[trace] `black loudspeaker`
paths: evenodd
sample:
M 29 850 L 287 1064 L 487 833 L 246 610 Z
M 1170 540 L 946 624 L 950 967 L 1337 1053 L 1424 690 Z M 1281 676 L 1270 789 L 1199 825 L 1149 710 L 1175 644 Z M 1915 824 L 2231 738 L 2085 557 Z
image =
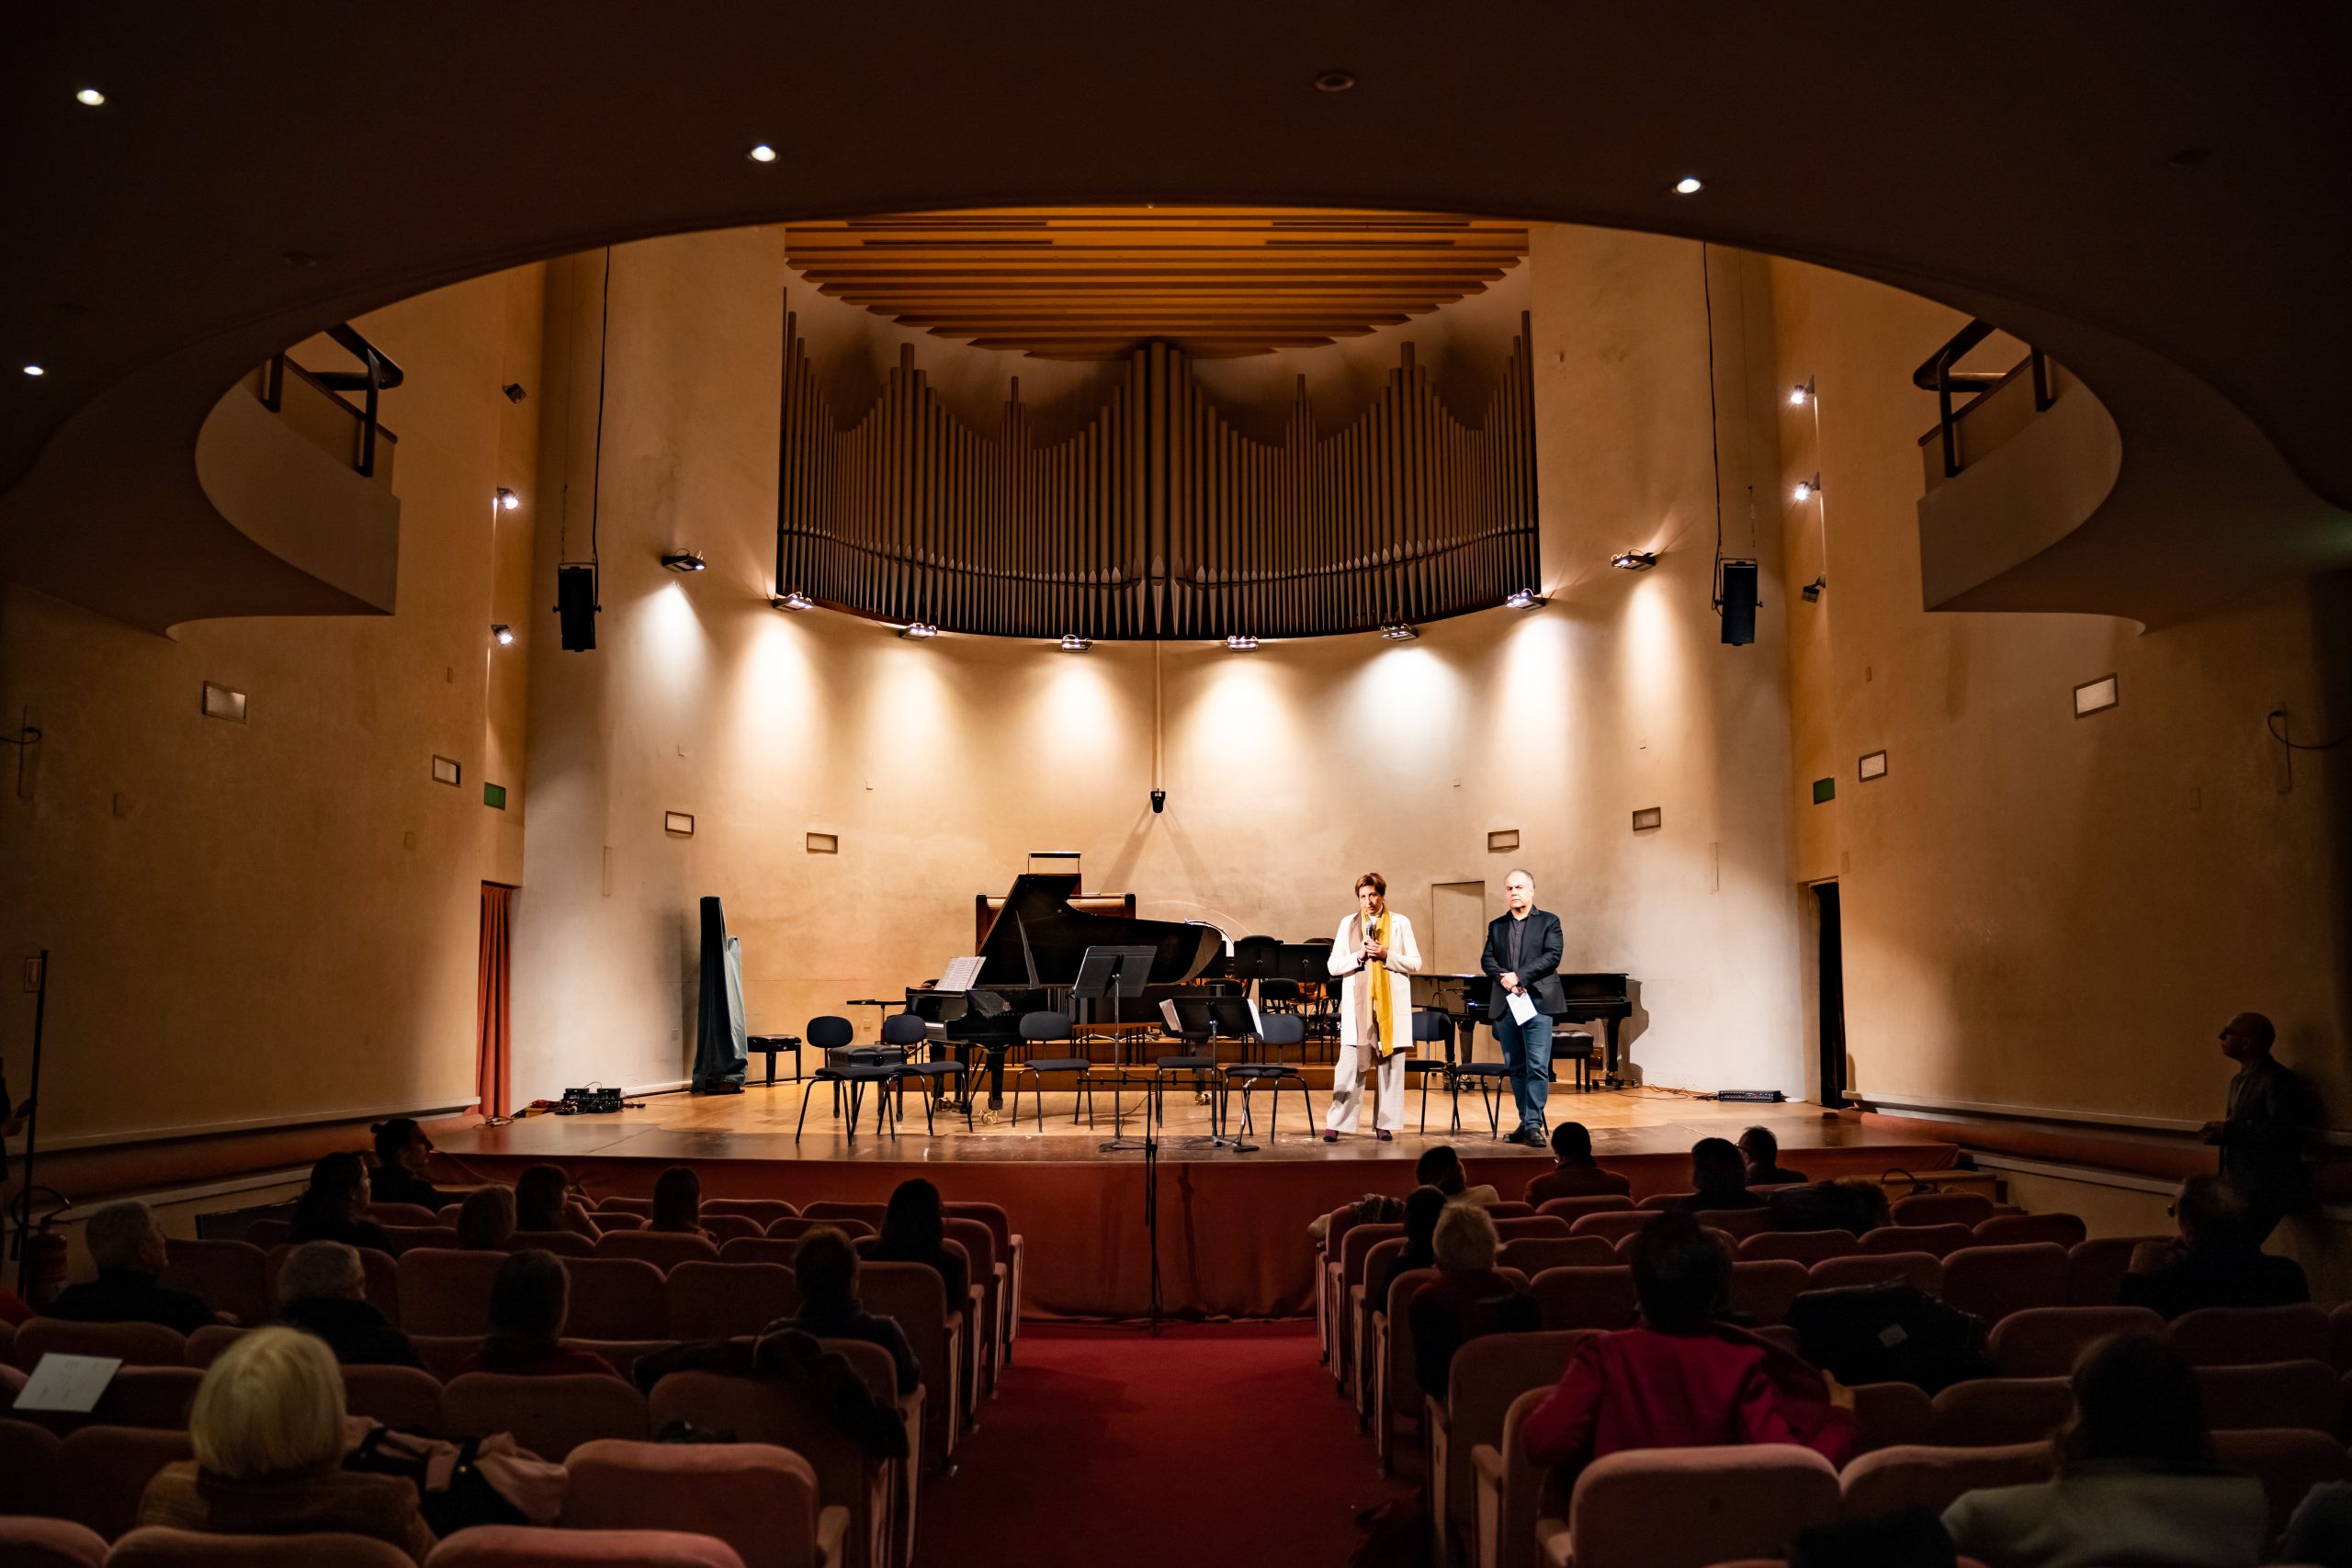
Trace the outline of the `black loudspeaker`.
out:
M 558 570 L 558 611 L 560 626 L 560 643 L 562 649 L 578 651 L 592 650 L 595 648 L 595 568 L 586 565 L 560 565 Z
M 1756 612 L 1759 603 L 1758 594 L 1758 569 L 1755 561 L 1725 561 L 1721 568 L 1721 641 L 1726 645 L 1748 645 L 1756 640 Z

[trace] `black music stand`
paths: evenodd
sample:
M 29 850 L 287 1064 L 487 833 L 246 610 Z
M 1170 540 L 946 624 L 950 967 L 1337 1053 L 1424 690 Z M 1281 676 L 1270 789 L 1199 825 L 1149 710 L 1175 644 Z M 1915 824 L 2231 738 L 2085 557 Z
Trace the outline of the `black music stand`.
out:
M 1102 1001 L 1140 998 L 1149 976 L 1156 950 L 1145 945 L 1086 947 L 1071 991 L 1072 1000 L 1086 1007 L 1080 1021 L 1090 1023 L 1099 1021 L 1093 1015 L 1094 1005 Z M 1102 1152 L 1147 1149 L 1150 1142 L 1148 1114 L 1146 1140 L 1139 1142 L 1124 1137 L 1123 1089 L 1125 1082 L 1123 1047 L 1114 1035 L 1114 1118 L 1115 1137 L 1098 1145 Z

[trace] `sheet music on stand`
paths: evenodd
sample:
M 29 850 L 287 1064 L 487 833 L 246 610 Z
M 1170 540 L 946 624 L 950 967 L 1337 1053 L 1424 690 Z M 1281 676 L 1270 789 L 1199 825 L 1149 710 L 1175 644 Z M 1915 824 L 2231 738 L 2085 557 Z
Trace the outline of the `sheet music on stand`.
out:
M 956 957 L 946 965 L 936 984 L 935 989 L 942 992 L 967 992 L 977 982 L 985 960 L 982 955 Z

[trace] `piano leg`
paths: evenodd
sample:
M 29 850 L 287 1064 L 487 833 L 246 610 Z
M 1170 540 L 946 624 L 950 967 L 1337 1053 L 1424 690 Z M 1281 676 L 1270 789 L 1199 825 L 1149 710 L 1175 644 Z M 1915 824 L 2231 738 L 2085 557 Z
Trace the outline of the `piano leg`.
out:
M 1624 1087 L 1620 1072 L 1619 1034 L 1621 1020 L 1612 1017 L 1604 1021 L 1606 1046 L 1605 1084 L 1608 1089 L 1616 1089 Z

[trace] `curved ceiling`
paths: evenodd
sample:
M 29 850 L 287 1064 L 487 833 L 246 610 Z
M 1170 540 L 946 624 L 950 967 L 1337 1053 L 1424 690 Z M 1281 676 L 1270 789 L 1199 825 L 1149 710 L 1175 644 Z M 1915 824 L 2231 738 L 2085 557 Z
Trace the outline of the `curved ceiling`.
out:
M 984 347 L 1056 358 L 1110 359 L 1151 340 L 1170 342 L 1196 357 L 1226 357 L 1320 345 L 1395 324 L 1481 290 L 1525 256 L 1529 237 L 1523 224 L 1440 214 L 1283 209 L 1136 206 L 972 209 L 797 222 L 786 228 L 787 263 L 822 291 L 909 326 Z
M 47 6 L 18 23 L 0 71 L 11 230 L 0 295 L 0 572 L 141 626 L 301 605 L 301 582 L 253 560 L 196 480 L 195 434 L 221 392 L 276 349 L 373 307 L 461 278 L 616 239 L 848 213 L 1132 200 L 1495 213 L 1703 237 L 1834 266 L 1955 304 L 2041 344 L 2084 378 L 2116 417 L 2125 451 L 2106 565 L 2118 596 L 2160 610 L 2352 558 L 2352 377 L 2341 260 L 2352 244 L 2352 97 L 2340 91 L 2352 20 L 2346 7 L 2009 0 L 1965 11 L 1839 0 L 1793 9 L 1675 0 L 1475 0 L 1438 12 L 1216 0 L 1145 10 L 1037 0 L 1010 15 L 937 1 L 818 10 L 733 0 L 650 13 L 624 0 L 381 8 L 355 27 L 345 8 L 270 0 L 243 8 Z

